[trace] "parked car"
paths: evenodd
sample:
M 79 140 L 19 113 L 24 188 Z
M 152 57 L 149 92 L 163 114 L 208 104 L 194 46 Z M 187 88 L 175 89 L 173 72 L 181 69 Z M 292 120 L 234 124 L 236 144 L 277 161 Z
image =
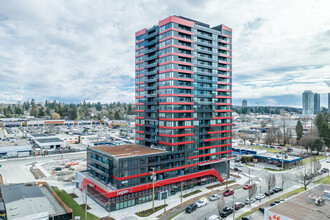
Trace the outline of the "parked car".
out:
M 220 214 L 221 217 L 225 218 L 229 215 L 233 213 L 233 208 L 231 207 L 225 207 Z
M 207 199 L 206 198 L 203 198 L 199 199 L 196 203 L 198 208 L 202 207 L 206 205 L 207 205 Z
M 269 196 L 274 194 L 275 192 L 272 190 L 268 191 L 270 192 L 266 191 L 265 194 L 264 192 L 265 196 Z
M 265 194 L 259 194 L 256 196 L 256 200 L 260 200 L 265 198 Z
M 211 195 L 209 199 L 210 201 L 214 201 L 220 199 L 219 195 L 218 194 L 215 194 Z
M 260 210 L 263 214 L 265 209 L 264 207 L 260 207 L 259 210 L 259 212 Z
M 235 203 L 235 207 L 234 205 L 236 211 L 237 210 L 238 210 L 244 207 L 244 204 L 242 202 L 239 202 Z
M 228 189 L 222 194 L 225 196 L 229 196 L 234 194 L 234 190 L 232 189 Z
M 330 158 L 327 158 L 326 161 L 326 163 L 330 163 Z
M 191 204 L 187 206 L 185 211 L 187 212 L 185 213 L 190 213 L 196 210 L 197 209 L 197 205 L 198 204 L 194 203 L 192 204 Z
M 242 170 L 237 167 L 236 168 L 235 166 L 234 171 L 238 172 L 242 172 Z
M 249 199 L 247 198 L 245 202 L 245 204 L 251 204 L 255 202 L 256 200 L 253 198 Z
M 275 187 L 274 186 L 273 190 L 275 193 L 280 192 L 283 190 L 282 187 L 277 187 L 279 186 Z
M 329 172 L 329 169 L 327 168 L 323 168 L 321 171 L 324 173 Z
M 287 148 L 288 153 L 289 152 L 293 152 L 293 148 Z
M 283 198 L 280 199 L 281 203 L 282 202 L 286 200 Z
M 323 172 L 321 171 L 319 171 L 315 174 L 319 175 L 323 175 Z
M 243 189 L 249 189 L 254 185 L 250 184 L 251 185 L 248 184 L 244 185 Z
M 252 220 L 252 218 L 248 216 L 245 216 L 240 219 L 242 220 Z
M 222 218 L 220 216 L 216 215 L 213 215 L 209 217 L 208 220 L 221 220 Z
M 279 200 L 276 200 L 275 203 L 278 204 L 282 201 Z
M 271 208 L 272 207 L 276 205 L 276 203 L 274 202 L 272 203 L 270 203 Z

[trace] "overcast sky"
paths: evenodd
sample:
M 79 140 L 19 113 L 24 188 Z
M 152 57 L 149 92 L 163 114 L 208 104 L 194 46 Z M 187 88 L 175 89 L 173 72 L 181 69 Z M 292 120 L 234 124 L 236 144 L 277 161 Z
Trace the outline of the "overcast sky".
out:
M 180 15 L 213 25 L 224 24 L 233 29 L 233 104 L 240 104 L 243 98 L 247 99 L 249 105 L 278 105 L 301 106 L 301 93 L 307 89 L 322 93 L 330 92 L 330 88 L 325 85 L 324 80 L 330 80 L 330 0 L 302 0 L 268 1 L 264 0 L 256 1 L 239 0 L 235 1 L 169 0 L 141 0 L 71 1 L 62 0 L 26 1 L 2 0 L 0 4 L 0 102 L 15 102 L 33 98 L 39 101 L 55 99 L 66 102 L 80 102 L 84 100 L 107 102 L 118 101 L 134 102 L 134 74 L 135 32 L 158 23 L 158 21 L 172 15 Z M 324 93 L 321 97 L 323 106 L 327 105 Z

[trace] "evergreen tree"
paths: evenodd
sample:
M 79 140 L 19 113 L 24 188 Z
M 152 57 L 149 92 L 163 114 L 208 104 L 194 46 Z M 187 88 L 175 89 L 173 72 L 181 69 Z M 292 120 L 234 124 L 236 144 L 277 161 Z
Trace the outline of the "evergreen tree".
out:
M 317 151 L 317 153 L 318 155 L 321 150 L 322 152 L 323 147 L 323 143 L 321 139 L 316 139 L 312 147 L 312 151 Z
M 326 121 L 324 121 L 321 126 L 319 131 L 319 135 L 321 139 L 322 138 L 324 142 L 327 147 L 330 147 L 330 127 Z
M 42 106 L 40 106 L 38 110 L 38 117 L 40 118 L 45 116 L 45 114 L 44 107 Z
M 300 120 L 298 120 L 295 130 L 296 130 L 297 142 L 298 143 L 300 142 L 298 141 L 302 138 L 303 134 L 303 127 Z
M 323 113 L 318 113 L 317 117 L 316 117 L 314 122 L 316 126 L 318 129 L 318 131 L 320 131 L 322 123 L 325 121 L 325 118 Z
M 51 116 L 50 109 L 50 107 L 48 105 L 46 108 L 46 114 L 47 116 Z

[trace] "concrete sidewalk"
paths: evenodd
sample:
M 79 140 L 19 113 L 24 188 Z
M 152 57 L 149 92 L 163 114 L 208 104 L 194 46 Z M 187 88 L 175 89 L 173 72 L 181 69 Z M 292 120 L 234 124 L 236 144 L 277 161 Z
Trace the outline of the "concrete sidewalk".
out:
M 87 204 L 92 208 L 87 211 L 101 218 L 102 217 L 109 216 L 118 220 L 129 220 L 127 219 L 133 220 L 137 219 L 152 220 L 156 219 L 160 214 L 164 213 L 164 209 L 160 210 L 157 212 L 147 217 L 141 218 L 134 214 L 139 211 L 142 211 L 147 209 L 152 208 L 152 201 L 148 202 L 120 210 L 112 212 L 108 212 L 100 206 L 93 200 L 89 196 L 87 199 Z M 217 190 L 224 190 L 226 186 L 221 186 L 211 189 L 207 189 L 206 186 L 212 186 L 218 183 L 213 183 L 205 186 L 196 186 L 191 189 L 183 191 L 183 195 L 191 192 L 197 190 L 201 190 L 201 192 L 188 197 L 182 199 L 182 203 L 192 199 Z M 181 204 L 180 199 L 180 193 L 176 194 L 177 195 L 170 196 L 165 200 L 168 205 L 165 210 L 169 210 Z M 84 193 L 75 188 L 69 187 L 62 187 L 68 193 L 74 193 L 79 197 L 74 199 L 78 204 L 84 204 L 85 196 L 84 198 Z M 229 188 L 230 187 L 237 184 L 244 185 L 248 181 L 248 177 L 240 174 L 241 178 L 236 180 L 236 182 L 229 184 Z M 159 206 L 164 204 L 164 200 L 155 200 L 155 207 Z M 171 217 L 172 216 L 177 213 L 172 213 Z M 170 216 L 167 216 L 165 219 Z

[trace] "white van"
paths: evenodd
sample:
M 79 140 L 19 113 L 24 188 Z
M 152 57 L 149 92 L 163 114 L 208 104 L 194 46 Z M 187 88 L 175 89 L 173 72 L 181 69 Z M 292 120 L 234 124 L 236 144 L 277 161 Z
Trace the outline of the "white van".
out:
M 220 216 L 216 215 L 213 215 L 209 217 L 208 220 L 221 220 L 222 218 Z

